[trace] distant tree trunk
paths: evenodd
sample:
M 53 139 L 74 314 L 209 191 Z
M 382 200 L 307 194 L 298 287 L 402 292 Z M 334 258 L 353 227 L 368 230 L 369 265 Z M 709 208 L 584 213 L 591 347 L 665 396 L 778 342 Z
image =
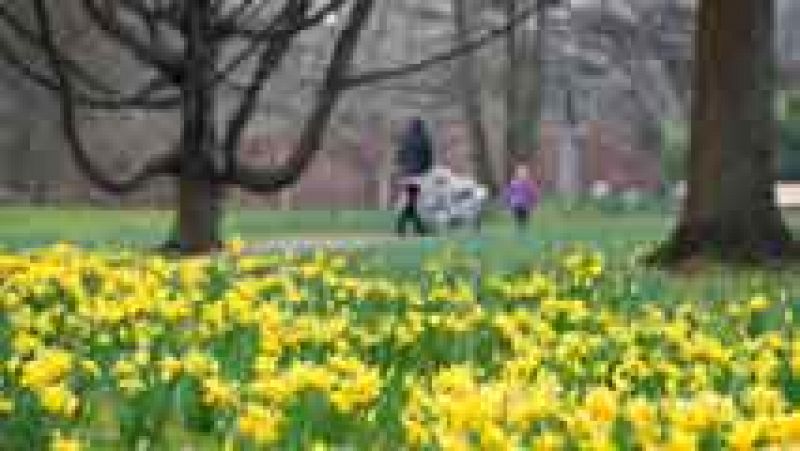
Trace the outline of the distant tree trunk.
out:
M 557 184 L 558 192 L 569 202 L 575 202 L 581 194 L 583 176 L 582 172 L 583 166 L 582 155 L 578 135 L 580 131 L 575 108 L 574 92 L 572 88 L 568 86 L 564 95 L 565 110 L 563 123 L 559 126 L 559 134 L 560 140 L 558 148 L 558 175 Z M 569 79 L 575 79 L 569 71 Z M 568 67 L 568 71 L 573 70 Z
M 547 5 L 545 0 L 537 0 L 537 27 L 530 48 L 526 53 L 533 69 L 526 88 L 526 96 L 525 113 L 527 121 L 526 138 L 526 145 L 530 148 L 527 152 L 531 158 L 535 158 L 539 147 L 542 104 L 542 95 L 543 53 L 545 46 L 544 40 L 545 34 L 544 23 Z
M 773 42 L 774 0 L 703 0 L 700 5 L 698 35 L 696 45 L 696 65 L 687 199 L 678 227 L 671 239 L 652 257 L 654 261 L 664 264 L 674 264 L 700 256 L 712 257 L 726 261 L 759 261 L 796 254 L 797 247 L 785 225 L 776 202 L 774 187 L 777 169 L 777 140 L 774 101 L 774 46 Z
M 473 164 L 474 164 L 478 181 L 486 186 L 492 193 L 496 193 L 498 188 L 489 151 L 488 139 L 483 124 L 483 113 L 481 105 L 481 95 L 478 76 L 475 70 L 477 63 L 475 56 L 471 53 L 461 58 L 459 62 L 457 78 L 459 82 L 463 104 L 464 114 L 468 123 L 471 142 Z M 463 45 L 467 43 L 469 38 L 467 5 L 465 5 L 465 0 L 453 0 L 454 21 L 456 32 L 457 45 Z
M 506 80 L 506 141 L 505 177 L 509 179 L 513 176 L 516 166 L 521 163 L 530 163 L 534 157 L 538 146 L 540 117 L 541 113 L 541 73 L 544 32 L 543 25 L 547 5 L 547 0 L 537 0 L 536 11 L 538 24 L 536 33 L 532 34 L 523 29 L 512 30 L 506 40 L 506 57 L 508 62 Z M 507 19 L 515 17 L 519 12 L 519 0 L 506 0 L 505 14 Z
M 513 177 L 515 166 L 527 159 L 522 151 L 519 136 L 519 129 L 521 120 L 519 98 L 520 94 L 522 62 L 519 58 L 518 43 L 518 35 L 515 31 L 511 31 L 506 38 L 506 57 L 508 65 L 506 79 L 506 131 L 505 136 L 506 155 L 505 162 L 505 176 L 507 180 Z M 506 7 L 505 12 L 507 21 L 517 14 L 517 0 L 505 0 Z

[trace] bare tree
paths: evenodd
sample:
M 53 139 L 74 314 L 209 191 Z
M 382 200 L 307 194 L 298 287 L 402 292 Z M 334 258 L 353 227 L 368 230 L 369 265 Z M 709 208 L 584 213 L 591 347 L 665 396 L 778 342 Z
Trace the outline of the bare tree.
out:
M 512 177 L 517 164 L 531 161 L 535 154 L 537 134 L 541 105 L 540 99 L 542 39 L 544 35 L 542 29 L 547 8 L 558 4 L 553 0 L 535 0 L 535 8 L 537 12 L 537 30 L 535 35 L 519 29 L 511 31 L 506 38 L 505 43 L 507 66 L 505 83 L 506 103 L 506 126 L 505 141 L 506 151 L 505 178 Z M 506 18 L 512 18 L 523 8 L 521 0 L 501 0 Z
M 472 53 L 461 58 L 458 65 L 457 79 L 461 93 L 464 115 L 468 125 L 472 151 L 472 158 L 478 180 L 486 186 L 492 194 L 498 192 L 498 184 L 496 180 L 489 150 L 488 138 L 483 123 L 483 111 L 481 105 L 481 93 L 479 81 L 479 75 L 476 71 L 476 60 Z M 456 42 L 460 45 L 465 45 L 469 38 L 469 25 L 468 21 L 470 14 L 468 0 L 452 0 L 454 24 L 456 33 Z
M 519 41 L 517 33 L 510 33 L 506 38 L 506 57 L 508 66 L 506 78 L 506 137 L 505 141 L 506 151 L 506 177 L 510 178 L 513 173 L 513 166 L 524 160 L 526 156 L 523 152 L 522 145 L 519 138 L 519 131 L 521 119 L 519 98 L 522 72 L 522 63 L 518 49 Z M 510 17 L 515 14 L 518 6 L 518 0 L 506 0 L 505 9 L 506 17 Z
M 220 208 L 226 186 L 239 186 L 247 190 L 264 193 L 274 192 L 295 183 L 308 167 L 320 147 L 326 127 L 342 93 L 359 86 L 414 73 L 470 53 L 506 33 L 528 18 L 534 11 L 523 11 L 503 26 L 483 32 L 462 45 L 414 63 L 353 74 L 352 63 L 362 33 L 378 0 L 328 0 L 318 7 L 310 0 L 287 0 L 281 3 L 264 0 L 83 0 L 67 5 L 56 0 L 8 1 L 0 2 L 0 22 L 6 30 L 0 34 L 0 58 L 34 83 L 59 95 L 64 136 L 77 166 L 93 184 L 108 192 L 121 193 L 135 190 L 152 177 L 167 176 L 178 180 L 177 247 L 185 253 L 205 252 L 219 245 Z M 238 150 L 243 132 L 252 118 L 262 92 L 283 61 L 299 34 L 318 26 L 333 13 L 347 14 L 336 38 L 325 72 L 317 87 L 314 103 L 294 150 L 282 164 L 268 168 L 253 168 L 240 160 Z M 105 172 L 90 156 L 80 132 L 80 114 L 85 109 L 118 110 L 169 110 L 181 113 L 180 141 L 155 157 L 141 162 L 135 171 L 122 177 Z M 90 23 L 132 57 L 152 77 L 131 93 L 109 86 L 61 45 L 58 7 L 77 7 Z M 220 131 L 216 119 L 220 89 L 234 86 L 240 98 Z M 25 55 L 30 48 L 45 60 L 44 64 L 31 63 Z M 247 72 L 247 83 L 234 82 L 232 75 Z

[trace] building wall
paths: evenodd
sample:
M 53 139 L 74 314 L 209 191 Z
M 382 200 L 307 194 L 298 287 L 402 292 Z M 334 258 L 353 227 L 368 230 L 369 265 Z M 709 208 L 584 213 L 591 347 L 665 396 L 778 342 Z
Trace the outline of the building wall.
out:
M 594 182 L 601 181 L 608 183 L 615 192 L 633 189 L 656 193 L 661 189 L 660 161 L 657 149 L 642 148 L 632 125 L 621 121 L 592 120 L 583 122 L 577 127 L 576 140 L 581 163 L 578 171 L 581 188 L 586 193 Z M 561 141 L 571 126 L 563 123 L 550 121 L 542 124 L 540 139 L 541 145 L 535 163 L 535 171 L 545 190 L 556 191 L 558 184 L 559 164 L 558 151 L 562 148 Z

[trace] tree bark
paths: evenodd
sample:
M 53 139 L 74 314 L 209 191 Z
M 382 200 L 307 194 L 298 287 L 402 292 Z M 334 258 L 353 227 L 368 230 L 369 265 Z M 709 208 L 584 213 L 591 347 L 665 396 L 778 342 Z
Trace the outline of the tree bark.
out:
M 540 122 L 541 102 L 541 73 L 544 32 L 543 27 L 547 5 L 546 0 L 537 0 L 535 9 L 537 16 L 537 31 L 533 35 L 525 30 L 516 29 L 509 32 L 506 42 L 506 57 L 508 61 L 508 67 L 506 79 L 506 141 L 505 178 L 512 179 L 517 164 L 528 164 L 534 159 L 538 144 L 538 127 Z M 506 0 L 506 17 L 508 21 L 519 14 L 519 0 Z
M 215 107 L 215 90 L 207 86 L 208 80 L 214 76 L 213 55 L 215 46 L 208 41 L 207 35 L 210 0 L 195 0 L 194 4 L 187 8 L 187 21 L 189 25 L 184 73 L 183 106 L 183 131 L 181 153 L 181 170 L 177 181 L 178 187 L 178 243 L 180 252 L 189 254 L 206 253 L 219 247 L 220 203 L 222 199 L 222 189 L 215 178 L 214 155 L 217 149 L 214 115 Z
M 181 176 L 178 180 L 178 226 L 179 240 L 177 244 L 181 253 L 192 254 L 202 254 L 219 248 L 221 244 L 219 237 L 219 225 L 221 221 L 221 211 L 222 187 L 213 180 L 186 176 Z
M 491 193 L 498 193 L 498 188 L 490 155 L 487 135 L 483 123 L 483 113 L 481 105 L 481 94 L 478 76 L 475 70 L 476 66 L 476 57 L 471 53 L 461 58 L 459 62 L 457 76 L 460 87 L 465 118 L 468 124 L 472 151 L 472 158 L 478 181 L 486 186 Z M 452 0 L 457 46 L 465 45 L 468 41 L 469 36 L 468 23 L 468 14 L 466 0 Z
M 526 53 L 532 67 L 532 71 L 529 77 L 525 94 L 525 103 L 524 112 L 527 122 L 527 129 L 524 135 L 528 147 L 527 152 L 530 158 L 535 158 L 540 145 L 540 131 L 542 104 L 543 52 L 545 48 L 545 33 L 544 20 L 547 10 L 546 0 L 537 0 L 537 27 L 533 37 L 533 42 L 528 42 Z
M 513 29 L 506 38 L 506 57 L 508 66 L 506 80 L 506 136 L 505 140 L 506 150 L 505 177 L 509 181 L 513 176 L 516 165 L 524 162 L 526 158 L 522 151 L 518 132 L 521 120 L 519 96 L 520 92 L 520 82 L 522 66 L 519 56 L 518 33 Z M 506 8 L 505 12 L 507 21 L 517 14 L 517 0 L 506 0 Z
M 670 266 L 699 256 L 730 262 L 755 262 L 797 256 L 797 247 L 785 225 L 776 202 L 774 187 L 777 173 L 777 136 L 774 100 L 775 93 L 773 27 L 774 19 L 774 0 L 705 0 L 700 4 L 696 55 L 695 80 L 687 199 L 679 224 L 672 237 L 650 258 L 655 262 Z

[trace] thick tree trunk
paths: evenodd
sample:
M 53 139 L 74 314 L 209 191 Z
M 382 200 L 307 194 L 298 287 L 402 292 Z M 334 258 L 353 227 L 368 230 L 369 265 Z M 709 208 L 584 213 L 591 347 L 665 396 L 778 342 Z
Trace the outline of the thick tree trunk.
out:
M 181 155 L 181 169 L 178 179 L 177 244 L 180 252 L 188 254 L 207 253 L 220 247 L 219 229 L 220 223 L 220 210 L 223 190 L 216 180 L 214 159 L 217 146 L 214 117 L 215 93 L 208 85 L 208 80 L 214 75 L 213 57 L 215 50 L 206 33 L 211 6 L 209 0 L 197 0 L 186 12 L 189 26 L 184 74 L 185 79 L 182 95 L 183 129 Z
M 774 188 L 777 169 L 777 138 L 774 105 L 774 47 L 773 42 L 774 0 L 704 0 L 700 5 L 698 34 L 696 46 L 696 65 L 688 189 L 683 215 L 673 236 L 653 257 L 654 261 L 670 265 L 700 256 L 729 261 L 761 261 L 795 254 L 797 248 L 784 224 L 776 202 Z
M 483 123 L 483 113 L 481 105 L 481 96 L 478 75 L 475 71 L 476 63 L 476 57 L 471 53 L 461 58 L 458 68 L 459 72 L 457 76 L 459 81 L 465 118 L 468 123 L 472 150 L 472 158 L 478 181 L 486 186 L 491 193 L 498 193 L 498 188 L 490 155 L 487 135 Z M 464 0 L 453 0 L 454 20 L 456 35 L 457 45 L 465 45 L 469 38 L 467 5 Z
M 179 248 L 180 252 L 188 254 L 206 253 L 220 247 L 219 227 L 221 215 L 222 188 L 215 182 L 207 177 L 192 177 L 187 175 L 179 177 L 178 184 L 178 220 Z

